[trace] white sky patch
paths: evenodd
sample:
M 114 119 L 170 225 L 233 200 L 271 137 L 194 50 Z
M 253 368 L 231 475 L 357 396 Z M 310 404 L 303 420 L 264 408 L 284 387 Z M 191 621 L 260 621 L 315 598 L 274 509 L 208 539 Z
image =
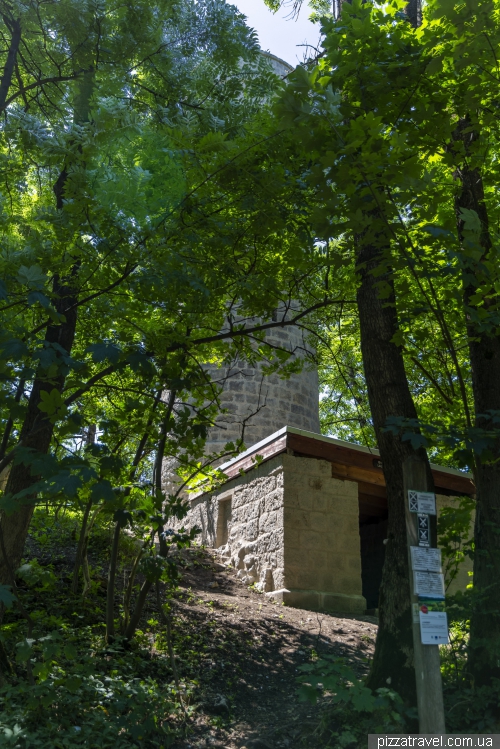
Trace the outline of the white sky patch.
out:
M 311 23 L 308 18 L 309 10 L 306 0 L 305 1 L 297 19 L 291 17 L 290 8 L 283 8 L 275 14 L 268 9 L 263 0 L 232 0 L 232 4 L 236 6 L 247 18 L 247 24 L 256 30 L 261 47 L 264 51 L 268 51 L 292 65 L 295 65 L 303 61 L 306 48 L 298 45 L 309 44 L 317 48 L 320 36 L 319 25 Z M 313 56 L 314 52 L 309 48 L 307 57 Z

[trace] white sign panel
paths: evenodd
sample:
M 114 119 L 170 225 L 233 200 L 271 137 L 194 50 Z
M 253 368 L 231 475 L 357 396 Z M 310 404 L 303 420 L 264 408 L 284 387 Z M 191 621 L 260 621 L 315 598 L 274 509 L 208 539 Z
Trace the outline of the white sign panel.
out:
M 445 599 L 444 584 L 444 578 L 442 574 L 433 572 L 414 571 L 414 594 L 424 598 Z
M 411 550 L 412 570 L 435 572 L 440 573 L 441 571 L 441 550 L 436 548 L 414 547 L 412 545 Z
M 428 611 L 426 606 L 422 606 L 419 613 L 420 622 L 421 640 L 422 644 L 433 645 L 449 644 L 447 614 L 444 612 Z
M 409 506 L 410 512 L 421 513 L 433 515 L 436 515 L 436 499 L 434 493 L 420 492 L 413 490 L 409 490 L 408 493 Z

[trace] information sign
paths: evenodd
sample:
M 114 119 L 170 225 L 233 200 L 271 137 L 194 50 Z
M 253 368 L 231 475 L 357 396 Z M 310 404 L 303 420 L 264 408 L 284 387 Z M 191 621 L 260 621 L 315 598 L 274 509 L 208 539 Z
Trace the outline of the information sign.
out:
M 429 515 L 425 514 L 417 514 L 417 523 L 418 543 L 419 547 L 430 547 L 430 520 Z
M 426 605 L 422 605 L 419 612 L 421 639 L 422 644 L 427 645 L 440 645 L 449 643 L 447 616 L 446 612 L 430 611 Z
M 436 515 L 436 498 L 434 493 L 426 492 L 421 492 L 413 490 L 408 490 L 408 496 L 410 512 L 420 513 L 424 513 L 432 515 Z
M 415 570 L 441 573 L 441 550 L 436 548 L 416 547 L 412 546 L 411 551 L 412 569 Z
M 415 571 L 413 572 L 414 580 L 414 593 L 420 597 L 439 599 L 445 599 L 444 584 L 444 578 L 442 574 L 433 572 Z

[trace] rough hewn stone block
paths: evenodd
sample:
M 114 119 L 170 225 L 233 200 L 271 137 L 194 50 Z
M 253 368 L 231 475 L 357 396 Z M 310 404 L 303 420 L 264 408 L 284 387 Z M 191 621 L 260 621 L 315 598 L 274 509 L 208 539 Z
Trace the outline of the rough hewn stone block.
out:
M 286 528 L 297 528 L 297 529 L 309 526 L 309 512 L 298 507 L 285 507 L 283 511 L 283 523 Z
M 332 478 L 330 464 L 324 461 L 282 454 L 225 484 L 222 492 L 212 497 L 201 497 L 190 513 L 204 529 L 205 542 L 213 537 L 212 528 L 220 522 L 218 496 L 231 501 L 230 519 L 227 523 L 228 552 L 243 574 L 290 591 L 282 599 L 304 607 L 359 613 L 365 605 L 361 595 L 361 573 L 357 483 Z
M 310 550 L 305 550 L 301 547 L 290 548 L 288 544 L 285 548 L 284 556 L 287 567 L 302 567 L 311 568 L 317 570 L 326 568 L 328 564 L 329 556 L 327 551 L 317 548 Z

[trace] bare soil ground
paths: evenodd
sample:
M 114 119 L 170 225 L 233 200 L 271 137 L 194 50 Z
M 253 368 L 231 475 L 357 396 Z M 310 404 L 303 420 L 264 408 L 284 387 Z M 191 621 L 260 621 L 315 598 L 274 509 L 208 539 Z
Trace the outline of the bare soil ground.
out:
M 286 607 L 247 587 L 238 580 L 235 570 L 221 565 L 215 553 L 208 550 L 202 560 L 198 555 L 198 564 L 188 565 L 183 577 L 182 592 L 175 604 L 175 644 L 181 672 L 185 679 L 189 674 L 190 651 L 196 665 L 200 704 L 192 723 L 192 731 L 188 737 L 175 743 L 175 749 L 191 749 L 195 747 L 218 747 L 226 749 L 276 749 L 320 746 L 317 731 L 326 703 L 320 700 L 315 705 L 299 702 L 297 694 L 299 666 L 317 656 L 328 654 L 344 657 L 361 677 L 366 671 L 373 652 L 378 620 L 368 616 L 353 618 Z

